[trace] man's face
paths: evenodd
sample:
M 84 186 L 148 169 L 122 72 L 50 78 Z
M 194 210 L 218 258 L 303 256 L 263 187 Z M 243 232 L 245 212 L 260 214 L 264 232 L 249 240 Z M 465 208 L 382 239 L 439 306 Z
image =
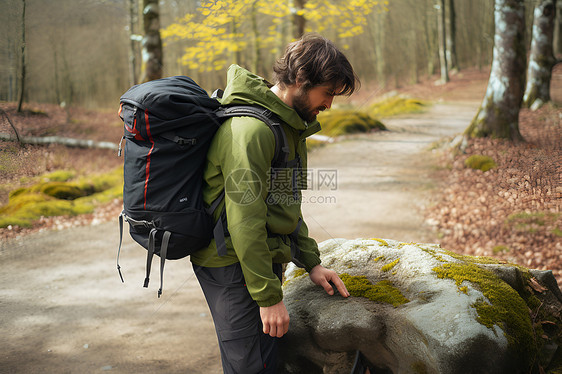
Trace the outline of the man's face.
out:
M 293 107 L 302 119 L 308 122 L 313 122 L 318 114 L 322 111 L 330 108 L 335 94 L 334 86 L 328 85 L 322 85 L 320 86 L 316 86 L 310 89 L 305 90 L 301 87 L 298 89 L 293 98 Z

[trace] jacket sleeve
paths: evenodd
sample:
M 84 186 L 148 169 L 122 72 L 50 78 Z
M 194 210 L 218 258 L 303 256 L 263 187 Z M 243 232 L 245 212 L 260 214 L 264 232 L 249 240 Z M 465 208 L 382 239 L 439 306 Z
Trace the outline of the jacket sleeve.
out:
M 221 146 L 223 150 L 221 164 L 225 182 L 225 203 L 228 228 L 234 249 L 241 266 L 249 293 L 259 306 L 264 307 L 275 305 L 282 300 L 283 296 L 280 281 L 272 270 L 272 258 L 266 242 L 267 238 L 266 222 L 267 216 L 267 207 L 266 202 L 269 173 L 271 162 L 274 156 L 275 140 L 273 133 L 263 122 L 250 117 L 234 117 L 230 122 L 222 125 L 229 125 L 231 130 L 231 137 L 224 137 Z
M 317 242 L 309 236 L 309 231 L 303 216 L 302 211 L 299 212 L 302 221 L 298 236 L 298 245 L 300 250 L 300 254 L 297 259 L 305 266 L 305 270 L 309 273 L 312 268 L 321 263 Z M 299 146 L 298 152 L 301 156 L 302 166 L 305 173 L 308 173 L 307 167 L 308 163 L 308 157 L 306 141 L 303 139 Z M 306 181 L 305 184 L 305 189 L 306 188 Z
M 301 225 L 298 235 L 298 245 L 300 252 L 300 254 L 297 259 L 305 266 L 305 270 L 309 273 L 312 268 L 321 263 L 317 242 L 309 236 L 308 228 L 303 218 Z

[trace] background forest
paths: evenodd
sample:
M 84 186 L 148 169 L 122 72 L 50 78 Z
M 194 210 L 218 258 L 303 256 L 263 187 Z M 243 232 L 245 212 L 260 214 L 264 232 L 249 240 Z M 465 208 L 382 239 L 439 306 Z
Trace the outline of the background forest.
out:
M 344 49 L 368 90 L 388 89 L 417 82 L 439 71 L 439 1 L 430 0 L 352 1 L 345 0 L 296 2 L 282 1 L 222 1 L 227 7 L 212 13 L 221 15 L 212 20 L 207 13 L 216 1 L 178 0 L 161 0 L 159 4 L 161 33 L 163 41 L 163 76 L 182 74 L 193 76 L 207 91 L 223 86 L 226 68 L 234 61 L 269 78 L 270 67 L 282 48 L 297 33 L 295 17 L 301 14 L 305 17 L 304 31 L 320 31 Z M 26 72 L 24 102 L 66 103 L 90 108 L 115 107 L 119 97 L 130 85 L 141 78 L 142 4 L 126 0 L 26 0 L 25 29 L 25 58 Z M 494 0 L 447 0 L 447 17 L 449 65 L 452 69 L 469 67 L 488 68 L 491 62 L 494 39 Z M 22 0 L 2 0 L 0 10 L 0 100 L 15 101 L 18 94 L 18 79 L 21 73 Z M 526 45 L 530 44 L 534 1 L 526 1 Z M 135 77 L 130 74 L 131 57 L 136 62 Z M 305 4 L 301 11 L 295 10 L 299 3 Z
M 22 136 L 58 136 L 103 141 L 114 149 L 122 134 L 122 125 L 116 114 L 120 96 L 133 84 L 163 76 L 182 74 L 191 76 L 208 91 L 224 87 L 227 67 L 235 62 L 269 79 L 272 64 L 287 43 L 307 31 L 319 32 L 333 40 L 346 52 L 363 84 L 361 90 L 352 97 L 345 119 L 373 116 L 371 104 L 390 91 L 407 92 L 416 99 L 447 100 L 454 96 L 483 101 L 458 148 L 446 150 L 441 164 L 443 188 L 440 201 L 425 212 L 443 245 L 471 254 L 500 256 L 523 265 L 554 270 L 558 279 L 562 279 L 562 217 L 560 213 L 561 113 L 559 105 L 562 100 L 561 65 L 554 66 L 562 57 L 562 0 L 330 0 L 56 0 L 2 0 L 0 10 L 0 136 L 18 128 Z M 44 217 L 91 213 L 96 203 L 113 202 L 105 211 L 110 219 L 121 209 L 122 161 L 111 150 L 76 149 L 58 145 L 20 147 L 9 134 L 0 141 L 0 206 L 0 237 L 13 237 L 26 228 L 47 227 L 57 220 Z M 28 187 L 49 172 L 48 183 L 66 181 L 79 189 L 91 183 L 76 179 L 91 171 L 111 173 L 96 180 L 95 196 L 80 192 L 69 201 L 61 201 L 60 212 L 47 214 L 35 205 L 32 214 L 18 221 L 1 220 L 13 209 L 15 213 L 21 206 L 13 191 Z M 475 91 L 471 76 L 483 82 L 489 75 L 488 88 Z M 549 87 L 558 91 L 555 102 L 550 104 Z M 468 159 L 487 162 L 471 169 Z M 15 110 L 22 98 L 24 111 Z M 16 124 L 11 129 L 8 124 L 10 116 Z M 96 194 L 107 189 L 104 197 Z

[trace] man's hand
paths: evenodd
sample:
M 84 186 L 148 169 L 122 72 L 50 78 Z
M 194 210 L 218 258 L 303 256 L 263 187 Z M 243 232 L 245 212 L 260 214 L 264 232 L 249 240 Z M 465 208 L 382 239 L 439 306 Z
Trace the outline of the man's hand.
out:
M 330 295 L 334 295 L 334 290 L 329 282 L 332 282 L 336 287 L 340 294 L 344 297 L 348 297 L 350 295 L 343 282 L 339 277 L 335 271 L 327 269 L 320 265 L 316 265 L 309 273 L 310 279 L 317 285 L 323 287 L 326 292 Z
M 289 315 L 287 310 L 282 300 L 281 302 L 269 307 L 260 307 L 260 314 L 263 326 L 263 332 L 273 337 L 281 337 L 288 332 L 289 324 Z

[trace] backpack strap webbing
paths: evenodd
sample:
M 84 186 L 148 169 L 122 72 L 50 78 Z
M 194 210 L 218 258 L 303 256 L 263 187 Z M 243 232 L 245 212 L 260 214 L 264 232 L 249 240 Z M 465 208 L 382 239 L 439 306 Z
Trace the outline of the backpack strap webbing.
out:
M 303 222 L 302 218 L 300 216 L 297 225 L 295 229 L 292 233 L 288 235 L 290 240 L 291 253 L 292 261 L 296 266 L 301 268 L 305 268 L 305 265 L 301 263 L 298 259 L 299 256 L 300 258 L 300 250 L 298 246 L 298 235 Z
M 237 105 L 235 106 L 221 107 L 216 113 L 219 118 L 226 118 L 242 116 L 246 116 L 256 118 L 265 123 L 271 130 L 275 138 L 275 150 L 274 157 L 272 161 L 272 169 L 278 168 L 295 167 L 298 163 L 300 166 L 300 161 L 288 162 L 289 154 L 288 138 L 282 125 L 283 122 L 273 113 L 269 110 L 260 106 L 244 105 Z M 213 230 L 218 255 L 223 256 L 227 254 L 225 238 L 226 228 L 226 212 L 223 210 L 217 221 Z M 225 197 L 225 190 L 221 194 L 212 204 L 208 211 L 212 214 Z M 294 192 L 296 194 L 296 184 L 293 184 Z M 271 176 L 275 179 L 275 171 Z
M 128 216 L 127 216 L 123 210 L 119 216 L 119 224 L 120 238 L 117 259 L 117 267 L 122 283 L 124 281 L 119 263 L 120 253 L 122 245 L 123 231 L 124 221 L 126 221 L 132 226 L 141 226 L 145 228 L 151 228 L 149 235 L 146 270 L 146 274 L 143 287 L 147 288 L 149 283 L 153 257 L 155 253 L 155 245 L 156 235 L 158 231 L 155 227 L 154 223 L 144 220 L 135 220 Z M 158 297 L 161 296 L 163 288 L 163 274 L 167 251 L 171 235 L 171 231 L 164 231 L 162 238 L 162 242 L 160 246 L 160 287 L 158 291 Z
M 169 240 L 171 236 L 171 231 L 164 231 L 160 248 L 160 287 L 158 291 L 158 299 L 161 296 L 163 287 L 163 274 L 166 256 L 167 256 L 167 249 L 169 244 Z M 149 236 L 149 240 L 147 260 L 146 271 L 146 275 L 144 283 L 144 287 L 147 288 L 149 283 L 149 279 L 152 261 L 155 251 L 155 243 L 156 233 L 159 231 L 156 229 L 151 229 Z
M 241 116 L 247 116 L 257 118 L 266 124 L 273 132 L 275 139 L 275 151 L 272 163 L 273 167 L 285 167 L 288 162 L 289 152 L 289 148 L 287 136 L 282 126 L 283 121 L 271 111 L 260 106 L 244 105 L 237 105 L 235 106 L 221 107 L 216 113 L 219 118 L 225 118 Z
M 124 284 L 124 279 L 122 275 L 121 268 L 119 264 L 120 253 L 122 246 L 123 237 L 124 221 L 128 222 L 132 226 L 141 226 L 145 228 L 153 228 L 155 227 L 153 222 L 149 222 L 144 220 L 135 220 L 125 214 L 124 209 L 119 216 L 119 225 L 120 237 L 117 258 L 117 267 L 120 278 Z
M 119 225 L 120 237 L 118 251 L 117 258 L 116 263 L 117 261 L 117 269 L 122 283 L 124 283 L 124 281 L 119 263 L 120 252 L 121 250 L 123 238 L 123 220 L 124 212 L 122 211 L 119 216 Z

